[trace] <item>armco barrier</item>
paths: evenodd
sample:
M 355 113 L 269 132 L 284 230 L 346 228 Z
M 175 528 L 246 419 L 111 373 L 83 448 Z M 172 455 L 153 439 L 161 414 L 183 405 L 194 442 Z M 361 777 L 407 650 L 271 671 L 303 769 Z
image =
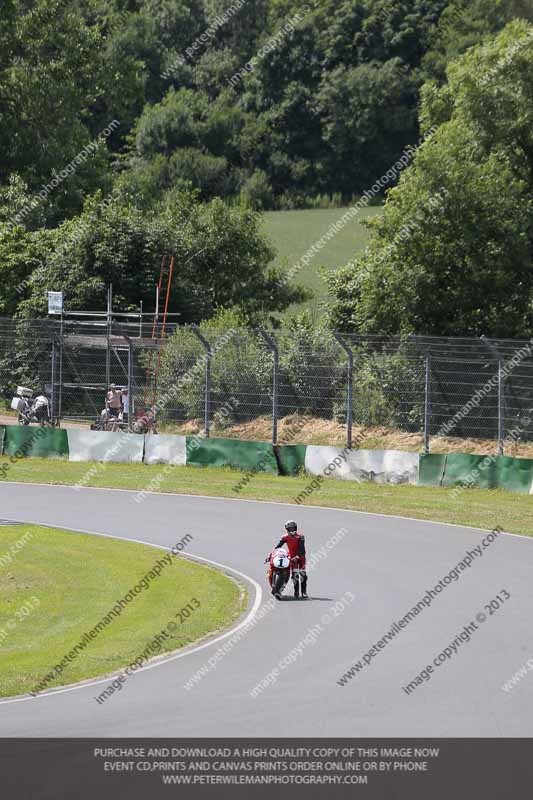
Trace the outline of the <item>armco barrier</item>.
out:
M 466 483 L 479 488 L 490 489 L 499 488 L 522 493 L 530 493 L 533 476 L 533 460 L 499 456 L 484 456 L 453 453 L 447 455 L 444 473 L 441 483 L 444 487 L 458 485 Z
M 143 459 L 144 447 L 144 435 L 98 431 L 74 430 L 68 429 L 69 461 L 96 461 L 126 463 L 141 463 Z
M 298 444 L 299 445 L 285 445 L 275 446 L 274 450 L 277 458 L 279 474 L 286 476 L 294 476 L 300 473 L 305 468 L 305 457 L 307 446 Z
M 407 483 L 416 484 L 418 480 L 418 473 L 419 453 L 397 451 L 357 450 L 347 451 L 332 447 L 311 445 L 306 448 L 305 463 L 305 470 L 311 474 L 322 475 L 361 482 L 369 481 L 398 484 Z
M 419 476 L 418 485 L 423 486 L 441 486 L 445 470 L 447 454 L 421 454 L 419 461 Z
M 273 446 L 269 443 L 226 439 L 207 439 L 169 435 L 142 436 L 134 434 L 17 426 L 0 426 L 0 453 L 15 459 L 26 457 L 68 458 L 73 461 L 102 461 L 106 462 L 214 466 L 231 466 L 244 471 L 264 471 L 272 474 L 295 475 L 304 467 L 307 473 L 356 481 L 450 487 L 465 484 L 487 489 L 496 488 L 533 495 L 533 459 L 451 453 L 422 455 L 406 451 L 344 450 L 335 447 L 306 445 L 287 445 Z
M 187 464 L 186 440 L 186 436 L 168 435 L 147 435 L 145 438 L 145 447 L 143 460 L 145 464 L 160 464 L 183 465 Z
M 187 448 L 187 464 L 205 466 L 231 466 L 246 471 L 261 471 L 278 474 L 277 463 L 272 445 L 268 443 L 236 440 L 236 439 L 212 438 L 203 440 L 196 448 Z M 187 437 L 187 442 L 195 437 Z
M 3 454 L 18 457 L 66 458 L 69 454 L 67 434 L 65 430 L 54 428 L 46 428 L 27 426 L 5 426 L 5 433 L 3 441 Z

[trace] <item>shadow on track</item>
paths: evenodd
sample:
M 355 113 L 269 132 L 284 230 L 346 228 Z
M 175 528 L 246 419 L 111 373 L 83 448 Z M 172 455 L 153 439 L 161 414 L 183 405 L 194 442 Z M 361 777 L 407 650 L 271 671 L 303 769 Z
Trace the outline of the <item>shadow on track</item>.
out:
M 314 601 L 324 601 L 333 602 L 335 598 L 323 597 L 317 597 L 309 596 L 307 599 L 297 598 L 290 596 L 283 596 L 279 599 L 281 603 L 282 601 L 288 602 L 299 602 L 308 603 Z

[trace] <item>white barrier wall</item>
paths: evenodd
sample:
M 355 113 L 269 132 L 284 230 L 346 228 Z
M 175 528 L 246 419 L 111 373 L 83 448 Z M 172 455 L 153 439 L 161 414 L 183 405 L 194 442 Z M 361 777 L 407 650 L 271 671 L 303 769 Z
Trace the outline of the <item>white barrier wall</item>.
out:
M 174 435 L 146 435 L 145 441 L 144 464 L 157 464 L 186 465 L 186 437 Z
M 333 447 L 307 445 L 305 457 L 305 471 L 310 474 L 347 480 L 397 484 L 417 484 L 419 471 L 419 453 L 398 451 L 350 450 Z M 89 461 L 158 464 L 187 465 L 187 437 L 174 435 L 152 435 L 146 436 L 134 434 L 68 429 L 69 461 Z
M 131 434 L 118 432 L 75 430 L 68 429 L 69 461 L 97 461 L 127 463 L 142 463 L 144 450 L 144 435 Z
M 379 483 L 401 484 L 406 483 L 416 484 L 418 480 L 419 464 L 419 453 L 397 451 L 356 450 L 350 451 L 332 447 L 308 445 L 306 450 L 305 461 L 305 469 L 310 474 L 356 481 L 373 481 Z

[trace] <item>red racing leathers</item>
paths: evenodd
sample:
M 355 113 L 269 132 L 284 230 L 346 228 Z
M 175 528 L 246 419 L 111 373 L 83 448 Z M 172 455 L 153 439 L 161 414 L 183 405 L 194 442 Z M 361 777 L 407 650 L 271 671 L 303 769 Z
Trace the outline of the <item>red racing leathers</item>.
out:
M 274 549 L 286 547 L 290 561 L 290 573 L 294 586 L 294 595 L 296 599 L 300 596 L 300 589 L 302 598 L 307 598 L 307 575 L 305 567 L 306 563 L 305 538 L 302 534 L 297 532 L 293 534 L 288 533 L 284 535 Z M 272 586 L 272 567 L 269 571 L 269 581 Z

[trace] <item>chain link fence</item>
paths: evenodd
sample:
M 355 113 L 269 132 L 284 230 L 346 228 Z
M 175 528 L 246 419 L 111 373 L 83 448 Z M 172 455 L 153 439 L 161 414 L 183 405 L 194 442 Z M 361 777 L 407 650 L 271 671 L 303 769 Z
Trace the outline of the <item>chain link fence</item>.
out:
M 219 330 L 209 327 L 168 325 L 165 339 L 156 337 L 150 324 L 64 320 L 0 320 L 0 392 L 6 415 L 18 384 L 49 395 L 53 417 L 70 422 L 90 423 L 101 413 L 110 382 L 128 391 L 129 418 L 155 407 L 160 430 L 191 423 L 207 432 L 265 419 L 271 427 L 273 442 L 278 440 L 278 422 L 296 417 L 318 421 L 332 421 L 345 426 L 347 446 L 358 446 L 357 428 L 422 435 L 426 452 L 436 437 L 493 440 L 502 454 L 507 444 L 533 440 L 533 353 L 530 341 L 410 336 L 406 338 L 344 334 L 303 327 L 290 330 Z

